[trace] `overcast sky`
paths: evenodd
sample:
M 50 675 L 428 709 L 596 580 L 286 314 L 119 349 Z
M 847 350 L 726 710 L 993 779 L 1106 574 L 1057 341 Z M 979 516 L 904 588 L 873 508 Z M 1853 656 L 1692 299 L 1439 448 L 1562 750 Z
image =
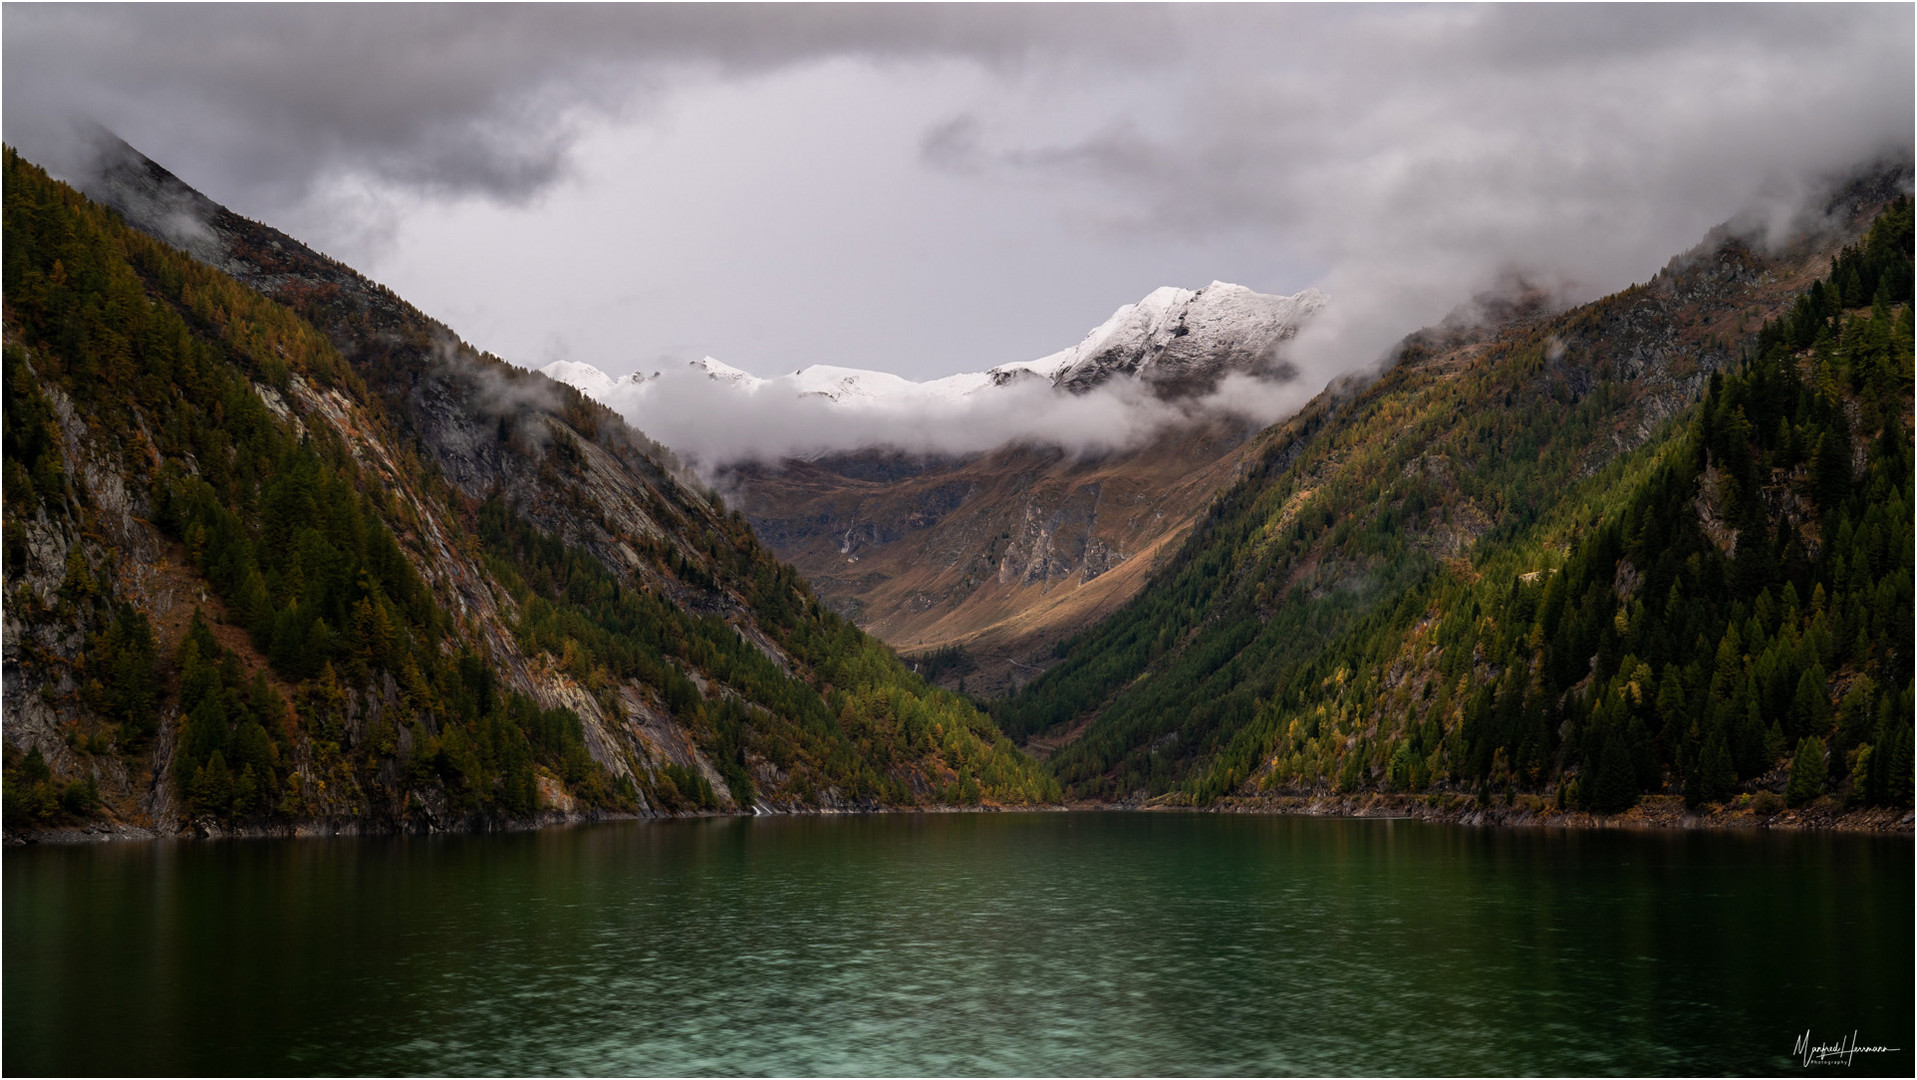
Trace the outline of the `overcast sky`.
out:
M 4 8 L 4 138 L 59 171 L 58 118 L 79 113 L 99 120 L 221 203 L 282 228 L 383 281 L 474 343 L 530 367 L 567 357 L 617 374 L 710 355 L 765 376 L 821 361 L 929 377 L 1052 353 L 1152 287 L 1229 280 L 1269 293 L 1322 287 L 1336 312 L 1309 346 L 1355 365 L 1512 267 L 1564 282 L 1590 297 L 1646 277 L 1714 224 L 1758 200 L 1785 201 L 1817 176 L 1878 154 L 1910 152 L 1913 124 L 1913 9 L 1909 4 L 1734 7 L 832 6 L 73 6 L 12 4 Z

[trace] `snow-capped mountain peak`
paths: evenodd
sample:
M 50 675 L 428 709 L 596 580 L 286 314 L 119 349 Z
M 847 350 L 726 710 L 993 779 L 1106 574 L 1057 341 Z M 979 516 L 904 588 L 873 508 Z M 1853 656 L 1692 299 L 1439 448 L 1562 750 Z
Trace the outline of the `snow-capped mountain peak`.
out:
M 1163 398 L 1207 393 L 1228 373 L 1284 378 L 1280 349 L 1327 301 L 1315 288 L 1290 296 L 1260 294 L 1243 286 L 1215 281 L 1195 291 L 1166 286 L 1118 309 L 1076 345 L 1041 358 L 920 382 L 885 372 L 817 364 L 767 380 L 708 356 L 690 363 L 687 370 L 737 391 L 755 394 L 763 390 L 805 398 L 821 398 L 843 407 L 865 409 L 956 402 L 987 390 L 1044 381 L 1057 389 L 1079 394 L 1118 378 L 1138 380 Z M 560 360 L 540 370 L 618 409 L 618 398 L 647 391 L 651 381 L 641 374 L 616 380 L 590 364 Z
M 1079 393 L 1121 375 L 1142 379 L 1166 397 L 1206 390 L 1231 371 L 1267 376 L 1279 373 L 1279 348 L 1325 305 L 1326 296 L 1312 288 L 1291 296 L 1263 295 L 1243 286 L 1217 281 L 1195 291 L 1160 287 L 1137 304 L 1122 308 L 1071 351 L 1054 377 L 1055 385 Z
M 616 378 L 612 377 L 593 365 L 577 361 L 559 360 L 548 364 L 538 370 L 550 378 L 573 386 L 597 400 L 604 402 L 611 396 L 616 396 L 622 388 L 636 387 L 660 376 L 659 372 L 646 373 L 638 371 Z

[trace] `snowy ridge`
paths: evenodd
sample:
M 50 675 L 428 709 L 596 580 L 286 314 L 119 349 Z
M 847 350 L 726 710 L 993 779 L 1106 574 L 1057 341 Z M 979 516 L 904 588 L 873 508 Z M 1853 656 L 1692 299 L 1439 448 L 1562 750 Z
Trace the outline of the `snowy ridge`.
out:
M 1324 295 L 1313 288 L 1289 297 L 1260 294 L 1242 286 L 1216 281 L 1194 292 L 1168 287 L 1155 290 L 1139 303 L 1120 309 L 1075 348 L 1057 356 L 1054 384 L 1080 393 L 1121 374 L 1168 387 L 1191 382 L 1209 385 L 1228 372 L 1263 375 L 1279 374 L 1278 349 L 1327 303 Z
M 756 391 L 765 381 L 740 369 L 724 363 L 709 355 L 689 365 L 694 371 L 705 375 L 711 380 L 749 392 Z M 552 376 L 563 381 L 567 381 L 559 376 Z
M 539 370 L 550 378 L 573 386 L 589 396 L 602 400 L 615 386 L 613 378 L 593 365 L 567 360 L 560 360 L 549 364 Z
M 1041 358 L 920 382 L 885 372 L 818 364 L 767 380 L 708 356 L 687 365 L 687 372 L 751 396 L 765 393 L 824 400 L 853 409 L 891 409 L 958 403 L 995 388 L 1043 382 L 1078 395 L 1117 378 L 1138 380 L 1164 396 L 1203 393 L 1228 373 L 1285 377 L 1278 349 L 1326 304 L 1326 296 L 1311 288 L 1292 296 L 1264 295 L 1242 286 L 1215 281 L 1196 291 L 1161 286 L 1138 302 L 1122 306 L 1076 345 Z M 617 409 L 635 394 L 643 395 L 663 376 L 638 373 L 616 380 L 591 364 L 559 360 L 539 370 Z

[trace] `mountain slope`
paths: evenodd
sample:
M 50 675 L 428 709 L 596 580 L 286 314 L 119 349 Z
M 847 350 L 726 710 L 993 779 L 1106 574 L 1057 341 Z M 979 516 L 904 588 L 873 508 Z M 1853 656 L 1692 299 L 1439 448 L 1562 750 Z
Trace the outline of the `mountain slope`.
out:
M 925 687 L 885 649 L 821 607 L 801 580 L 757 545 L 744 521 L 681 475 L 669 456 L 579 393 L 474 351 L 384 289 L 283 235 L 224 211 L 123 145 L 95 188 L 137 224 L 192 251 L 199 264 L 137 233 L 9 152 L 6 159 L 6 727 L 10 829 L 89 817 L 159 828 L 433 828 L 571 812 L 896 804 L 1044 798 L 1050 781 L 963 701 Z
M 1589 685 L 1547 703 L 1490 691 L 1510 669 L 1483 635 L 1472 592 L 1553 578 L 1571 547 L 1622 508 L 1677 448 L 1681 418 L 1770 318 L 1787 310 L 1906 179 L 1886 176 L 1847 190 L 1830 207 L 1838 226 L 1802 237 L 1774 256 L 1723 230 L 1643 285 L 1556 317 L 1521 311 L 1501 327 L 1444 326 L 1407 339 L 1393 368 L 1368 386 L 1337 388 L 1258 440 L 1244 481 L 1212 506 L 1171 564 L 1131 605 L 1071 643 L 1066 660 L 1000 708 L 1000 723 L 1016 737 L 1044 736 L 1062 781 L 1082 796 L 1125 797 L 1180 790 L 1205 799 L 1269 777 L 1275 785 L 1454 787 L 1490 774 L 1521 787 L 1577 776 L 1584 744 L 1537 746 L 1521 769 L 1511 748 L 1481 775 L 1466 766 L 1483 736 L 1463 734 L 1473 701 L 1572 723 L 1589 704 Z M 1433 632 L 1460 646 L 1434 649 Z
M 1051 662 L 1054 643 L 1112 612 L 1139 589 L 1154 565 L 1177 546 L 1199 508 L 1229 481 L 1252 427 L 1243 421 L 1221 418 L 1166 429 L 1140 447 L 1097 454 L 1072 454 L 1053 447 L 1019 444 L 956 459 L 915 459 L 874 452 L 733 469 L 723 476 L 763 542 L 802 570 L 829 603 L 899 650 L 919 657 L 941 682 L 984 694 L 1001 694 L 1029 680 Z

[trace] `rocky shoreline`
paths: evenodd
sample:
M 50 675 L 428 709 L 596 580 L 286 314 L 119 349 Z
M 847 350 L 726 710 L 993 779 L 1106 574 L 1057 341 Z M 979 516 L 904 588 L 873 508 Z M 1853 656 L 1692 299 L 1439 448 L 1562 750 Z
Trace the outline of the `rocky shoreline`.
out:
M 40 844 L 74 844 L 131 841 L 316 838 L 467 834 L 532 831 L 549 827 L 638 818 L 643 815 L 618 813 L 567 812 L 554 810 L 523 819 L 476 819 L 431 826 L 389 826 L 349 820 L 336 821 L 318 820 L 273 826 L 222 827 L 212 823 L 199 823 L 171 829 L 116 822 L 98 821 L 34 830 L 9 830 L 4 838 L 5 845 Z
M 95 821 L 38 829 L 8 830 L 0 840 L 5 845 L 217 840 L 228 839 L 305 839 L 355 837 L 454 835 L 537 831 L 546 828 L 623 821 L 656 820 L 662 821 L 744 817 L 827 817 L 901 813 L 991 813 L 1036 811 L 1059 812 L 1079 807 L 1045 806 L 940 806 L 896 808 L 856 805 L 791 808 L 759 803 L 749 813 L 722 810 L 654 813 L 546 810 L 526 819 L 473 818 L 442 822 L 377 823 L 354 820 L 311 820 L 271 826 L 223 827 L 211 822 L 197 822 L 173 829 L 109 821 Z
M 1195 808 L 1174 795 L 1135 801 L 1091 802 L 1037 806 L 834 807 L 797 809 L 759 806 L 752 815 L 721 812 L 642 814 L 548 810 L 528 819 L 477 819 L 419 827 L 390 827 L 352 821 L 308 821 L 289 826 L 224 829 L 207 823 L 172 831 L 114 822 L 99 822 L 40 830 L 8 831 L 4 844 L 233 839 L 272 839 L 521 832 L 553 827 L 625 820 L 654 820 L 754 816 L 836 816 L 893 813 L 1091 812 L 1192 812 L 1412 820 L 1469 826 L 1655 830 L 1676 829 L 1818 831 L 1912 836 L 1917 814 L 1898 808 L 1845 809 L 1829 798 L 1774 812 L 1746 798 L 1692 812 L 1679 796 L 1648 796 L 1624 813 L 1609 815 L 1558 808 L 1533 795 L 1482 805 L 1467 795 L 1348 794 L 1294 794 L 1228 797 L 1209 807 Z
M 1680 795 L 1647 796 L 1629 810 L 1609 815 L 1562 809 L 1537 796 L 1518 796 L 1508 803 L 1496 798 L 1486 806 L 1465 795 L 1408 795 L 1361 793 L 1349 795 L 1308 794 L 1228 797 L 1205 809 L 1210 812 L 1335 817 L 1416 819 L 1426 822 L 1486 826 L 1579 829 L 1760 829 L 1913 835 L 1914 814 L 1910 809 L 1886 808 L 1845 809 L 1827 797 L 1795 809 L 1762 807 L 1747 797 L 1694 811 L 1686 808 Z M 1189 809 L 1167 800 L 1153 800 L 1138 809 Z

